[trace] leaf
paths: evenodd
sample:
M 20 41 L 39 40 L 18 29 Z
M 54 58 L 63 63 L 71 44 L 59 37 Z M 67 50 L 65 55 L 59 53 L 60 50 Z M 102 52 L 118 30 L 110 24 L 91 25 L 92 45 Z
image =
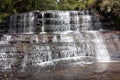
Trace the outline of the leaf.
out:
M 12 1 L 10 0 L 4 0 L 7 2 L 5 3 L 10 3 Z
M 107 12 L 111 12 L 111 8 L 109 7 L 108 6 Z
M 12 10 L 15 15 L 17 13 L 16 9 L 14 9 Z

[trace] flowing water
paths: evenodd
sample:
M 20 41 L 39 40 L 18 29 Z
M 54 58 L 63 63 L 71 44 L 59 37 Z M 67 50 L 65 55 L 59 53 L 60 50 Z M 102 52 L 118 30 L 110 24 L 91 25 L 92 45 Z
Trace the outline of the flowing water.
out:
M 36 30 L 36 29 L 38 30 L 39 28 L 39 32 L 55 32 L 59 33 L 69 31 L 73 31 L 86 30 L 101 29 L 100 24 L 100 18 L 99 18 L 95 16 L 95 12 L 91 10 L 92 11 L 85 10 L 87 11 L 33 11 L 25 13 L 22 13 L 11 16 L 7 19 L 5 27 L 7 27 L 6 33 L 7 31 L 7 33 L 18 34 L 19 33 L 24 34 L 22 33 L 27 34 L 25 33 L 30 34 L 38 32 Z
M 0 35 L 0 72 L 21 72 L 34 73 L 34 75 L 43 71 L 43 73 L 50 70 L 54 70 L 67 68 L 70 66 L 75 66 L 73 65 L 80 66 L 84 66 L 90 64 L 102 62 L 119 62 L 120 60 L 120 32 L 118 31 L 101 31 L 102 28 L 100 20 L 101 19 L 96 16 L 94 11 L 32 11 L 30 12 L 18 14 L 11 16 L 7 19 L 7 23 L 6 25 L 8 29 L 6 33 Z M 97 70 L 103 70 L 107 69 L 107 65 L 99 65 Z M 19 79 L 14 79 L 14 80 L 18 80 Z M 41 79 L 37 79 L 35 80 L 39 80 Z M 47 80 L 47 77 L 46 79 L 43 80 Z

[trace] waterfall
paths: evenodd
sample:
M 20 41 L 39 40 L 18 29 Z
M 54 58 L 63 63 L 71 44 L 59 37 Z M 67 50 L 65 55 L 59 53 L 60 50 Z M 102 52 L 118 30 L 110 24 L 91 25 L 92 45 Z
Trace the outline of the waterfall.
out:
M 8 44 L 11 39 L 12 36 L 10 35 L 3 35 L 3 36 L 0 41 L 1 46 L 3 44 Z
M 85 11 L 83 14 L 82 19 L 82 28 L 86 30 L 89 29 L 91 29 L 92 22 L 90 21 L 92 21 L 91 14 L 90 16 L 89 11 Z
M 11 70 L 11 66 L 16 60 L 13 55 L 14 55 L 15 52 L 15 49 L 13 48 L 13 51 L 11 50 L 11 52 L 8 53 L 5 52 L 8 51 L 9 48 L 3 48 L 3 49 L 0 49 L 0 70 Z M 14 58 L 11 58 L 11 56 Z M 12 49 L 12 48 L 11 49 Z M 2 69 L 1 69 L 2 68 Z
M 9 27 L 8 33 L 14 33 L 12 34 L 21 33 L 30 33 L 34 31 L 33 26 L 34 28 L 34 19 L 35 15 L 34 17 L 34 12 L 28 12 L 26 13 L 16 14 L 12 16 L 9 17 L 8 21 L 7 25 L 8 24 L 7 26 Z
M 44 24 L 43 22 L 44 30 L 47 32 L 56 32 L 67 31 L 68 30 L 69 32 L 70 29 L 70 25 L 69 24 L 70 20 L 69 22 L 70 18 L 69 20 L 70 16 L 69 18 L 69 12 L 67 11 L 62 12 L 64 11 L 47 11 L 45 12 L 44 13 L 44 21 L 43 19 Z
M 99 29 L 99 30 L 101 29 L 101 25 L 100 20 L 94 13 L 93 11 L 87 11 L 89 10 L 83 11 L 53 11 L 47 10 L 49 11 L 33 11 L 24 13 L 16 14 L 12 16 L 9 17 L 7 23 L 9 25 L 7 25 L 9 29 L 8 28 L 8 33 L 12 33 L 14 34 L 19 33 L 30 34 L 35 33 L 39 31 L 41 33 L 51 32 L 54 33 L 67 32 L 65 31 L 71 32 L 69 31 L 89 30 Z
M 78 11 L 71 11 L 70 14 L 70 30 L 79 30 L 79 23 L 80 25 L 79 18 Z
M 95 32 L 94 34 L 95 40 L 94 38 L 94 42 L 96 45 L 96 52 L 97 60 L 100 62 L 110 62 L 111 61 L 109 53 L 107 48 L 105 44 L 101 33 L 99 32 Z
M 101 23 L 99 18 L 95 16 L 94 12 L 86 10 L 87 11 L 34 11 L 23 13 L 13 15 L 8 18 L 8 26 L 9 28 L 7 33 L 3 34 L 0 35 L 0 66 L 5 69 L 3 70 L 15 69 L 12 67 L 14 67 L 18 66 L 21 71 L 26 71 L 27 66 L 28 67 L 41 66 L 51 65 L 55 65 L 58 63 L 64 64 L 65 63 L 69 65 L 74 64 L 84 64 L 96 62 L 106 62 L 119 61 L 120 46 L 119 41 L 119 31 L 118 33 L 113 31 L 100 31 L 101 27 L 102 29 Z M 8 56 L 12 56 L 10 57 L 8 59 Z M 17 65 L 16 61 L 18 61 Z

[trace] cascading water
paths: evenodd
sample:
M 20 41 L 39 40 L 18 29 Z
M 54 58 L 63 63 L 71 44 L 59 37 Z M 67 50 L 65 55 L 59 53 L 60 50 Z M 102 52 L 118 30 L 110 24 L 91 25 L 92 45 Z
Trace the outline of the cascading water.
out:
M 34 17 L 34 12 L 27 12 L 29 13 L 24 13 L 18 14 L 11 16 L 10 17 L 8 20 L 7 28 L 8 27 L 9 27 L 8 32 L 9 33 L 15 33 L 13 34 L 20 33 L 29 33 L 34 31 L 33 26 L 34 28 L 34 19 L 35 15 Z
M 44 32 L 59 32 L 59 33 L 61 32 L 81 30 L 92 30 L 97 28 L 98 29 L 102 28 L 100 26 L 100 19 L 95 16 L 93 11 L 89 11 L 87 10 L 85 11 L 36 11 L 18 14 L 11 16 L 7 19 L 7 23 L 6 25 L 8 28 L 7 32 L 11 34 L 19 33 L 24 34 L 22 33 L 27 34 L 36 33 L 36 30 L 38 30 L 37 33 L 38 31 L 43 33 Z
M 83 27 L 82 28 L 86 30 L 87 29 L 91 29 L 92 21 L 91 23 L 92 19 L 91 21 L 91 15 L 89 15 L 89 11 L 85 11 L 87 12 L 83 13 L 82 20 L 82 25 Z
M 74 64 L 76 63 L 85 64 L 89 62 L 102 62 L 119 61 L 119 54 L 120 50 L 119 37 L 115 37 L 115 39 L 112 38 L 113 35 L 119 36 L 119 34 L 114 32 L 99 32 L 100 27 L 101 29 L 100 20 L 95 20 L 99 18 L 97 18 L 92 11 L 40 11 L 35 11 L 31 12 L 18 14 L 11 16 L 8 20 L 8 24 L 9 30 L 8 28 L 8 33 L 3 35 L 0 35 L 0 57 L 10 55 L 8 56 L 13 56 L 9 58 L 5 57 L 0 59 L 0 66 L 4 66 L 4 70 L 8 69 L 9 68 L 14 69 L 14 67 L 18 67 L 21 71 L 25 71 L 26 69 L 27 68 L 35 66 L 39 66 L 54 65 L 58 63 L 59 62 L 63 63 L 68 62 L 68 64 Z M 36 29 L 40 29 L 37 31 L 41 34 L 32 34 L 30 33 L 35 33 Z M 113 44 L 109 45 L 109 43 L 114 43 L 112 42 L 116 43 L 117 41 L 117 44 Z M 93 31 L 93 29 L 99 29 L 97 30 L 99 31 Z M 105 37 L 108 33 L 109 38 Z M 118 52 L 111 52 L 115 50 Z M 115 49 L 116 45 L 118 47 Z
M 100 32 L 95 32 L 94 34 L 95 40 L 94 38 L 94 42 L 96 46 L 96 53 L 98 61 L 102 62 L 106 61 L 110 62 L 108 61 L 111 61 L 109 53 L 107 48 L 106 47 L 105 42 L 104 44 L 103 38 Z

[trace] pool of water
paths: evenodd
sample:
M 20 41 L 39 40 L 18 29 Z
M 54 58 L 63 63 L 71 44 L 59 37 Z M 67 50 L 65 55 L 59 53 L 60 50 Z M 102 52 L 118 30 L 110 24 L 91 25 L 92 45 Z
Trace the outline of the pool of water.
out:
M 78 64 L 65 67 L 61 66 L 62 65 L 57 65 L 51 66 L 51 69 L 49 65 L 48 67 L 50 68 L 45 67 L 43 68 L 40 69 L 42 70 L 37 70 L 33 72 L 31 71 L 22 71 L 24 72 L 15 71 L 1 72 L 0 75 L 0 80 L 120 80 L 120 62 L 103 63 L 99 63 L 95 62 L 91 64 L 86 64 L 80 65 Z

